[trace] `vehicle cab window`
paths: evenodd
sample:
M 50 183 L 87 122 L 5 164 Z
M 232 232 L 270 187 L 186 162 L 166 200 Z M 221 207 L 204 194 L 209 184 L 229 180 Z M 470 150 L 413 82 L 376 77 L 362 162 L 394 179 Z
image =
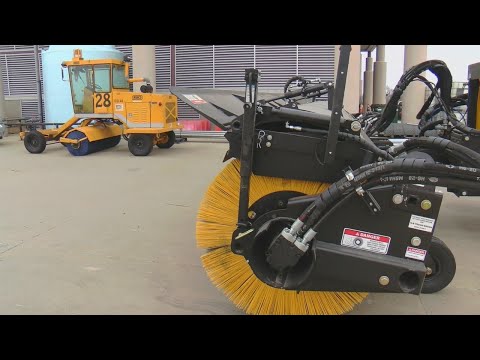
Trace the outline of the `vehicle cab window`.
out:
M 127 79 L 125 75 L 125 65 L 121 65 L 113 64 L 112 69 L 112 76 L 113 88 L 118 89 L 129 89 L 129 84 Z
M 94 72 L 95 90 L 94 88 L 95 93 L 111 92 L 110 73 L 110 65 L 106 64 L 101 64 L 99 65 L 94 65 Z

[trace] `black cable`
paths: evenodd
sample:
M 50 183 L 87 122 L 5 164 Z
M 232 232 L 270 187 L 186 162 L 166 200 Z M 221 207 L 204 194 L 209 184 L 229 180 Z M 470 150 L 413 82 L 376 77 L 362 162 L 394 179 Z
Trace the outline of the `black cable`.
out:
M 383 159 L 389 160 L 393 160 L 393 156 L 387 152 L 377 147 L 373 142 L 369 142 L 356 135 L 343 132 L 339 132 L 337 137 L 341 138 L 354 141 L 360 143 L 363 147 L 372 152 L 379 157 Z M 327 136 L 328 130 L 315 129 L 311 128 L 306 128 L 302 127 L 302 131 L 322 134 Z
M 420 129 L 418 136 L 420 137 L 424 136 L 424 135 L 426 131 L 434 129 L 437 125 L 444 123 L 445 119 L 440 119 L 433 121 L 429 122 Z
M 390 154 L 395 157 L 404 152 L 416 148 L 426 148 L 436 150 L 440 153 L 444 152 L 446 150 L 450 150 L 450 151 L 466 158 L 468 163 L 475 167 L 480 167 L 480 154 L 473 150 L 465 146 L 456 143 L 450 140 L 437 137 L 425 137 L 421 138 L 413 138 L 405 140 L 402 144 L 392 148 Z

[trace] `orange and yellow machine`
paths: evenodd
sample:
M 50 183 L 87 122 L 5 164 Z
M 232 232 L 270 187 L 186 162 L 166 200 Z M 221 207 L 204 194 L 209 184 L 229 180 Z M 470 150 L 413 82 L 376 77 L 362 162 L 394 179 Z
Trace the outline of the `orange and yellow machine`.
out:
M 68 69 L 74 116 L 57 129 L 43 129 L 20 133 L 20 137 L 24 142 L 26 149 L 31 153 L 43 153 L 48 142 L 61 142 L 73 156 L 81 156 L 115 146 L 120 142 L 122 135 L 128 142 L 128 146 L 131 153 L 136 156 L 146 156 L 152 151 L 154 144 L 161 148 L 170 148 L 175 142 L 175 135 L 174 130 L 183 128 L 177 117 L 177 97 L 170 94 L 152 94 L 153 89 L 146 78 L 129 78 L 129 63 L 118 59 L 84 60 L 81 49 L 75 49 L 73 60 L 63 62 L 62 67 Z M 146 82 L 140 87 L 141 92 L 130 92 L 130 84 L 134 82 Z

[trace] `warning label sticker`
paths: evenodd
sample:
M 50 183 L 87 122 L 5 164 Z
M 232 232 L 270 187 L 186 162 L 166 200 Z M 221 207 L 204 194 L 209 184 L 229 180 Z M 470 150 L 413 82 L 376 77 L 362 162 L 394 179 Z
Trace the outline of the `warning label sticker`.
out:
M 192 104 L 198 105 L 202 104 L 206 104 L 207 102 L 197 95 L 193 94 L 188 95 L 184 94 L 184 95 L 188 100 L 192 102 Z
M 411 214 L 411 218 L 408 227 L 411 228 L 432 233 L 435 222 L 435 219 L 420 216 Z
M 407 247 L 405 255 L 405 257 L 423 261 L 424 260 L 427 253 L 427 251 L 423 249 L 413 248 L 415 247 Z
M 383 254 L 387 254 L 391 238 L 387 236 L 371 233 L 353 229 L 345 228 L 343 234 L 341 245 L 354 248 L 377 253 Z

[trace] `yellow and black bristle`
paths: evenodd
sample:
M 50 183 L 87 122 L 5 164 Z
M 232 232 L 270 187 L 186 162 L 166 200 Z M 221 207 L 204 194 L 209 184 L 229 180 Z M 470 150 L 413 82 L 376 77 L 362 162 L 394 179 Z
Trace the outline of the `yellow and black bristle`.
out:
M 348 292 L 293 291 L 274 288 L 269 286 L 256 277 L 243 256 L 232 253 L 230 248 L 231 238 L 237 224 L 240 178 L 240 164 L 238 160 L 233 160 L 219 173 L 208 189 L 198 211 L 196 230 L 197 246 L 209 251 L 202 256 L 202 263 L 211 281 L 239 308 L 248 314 L 269 315 L 331 315 L 342 314 L 352 310 L 355 305 L 361 303 L 368 293 Z M 308 195 L 319 194 L 327 188 L 328 184 L 323 183 L 257 176 L 252 174 L 251 179 L 249 202 L 250 206 L 261 198 L 271 193 L 279 191 L 295 191 Z

